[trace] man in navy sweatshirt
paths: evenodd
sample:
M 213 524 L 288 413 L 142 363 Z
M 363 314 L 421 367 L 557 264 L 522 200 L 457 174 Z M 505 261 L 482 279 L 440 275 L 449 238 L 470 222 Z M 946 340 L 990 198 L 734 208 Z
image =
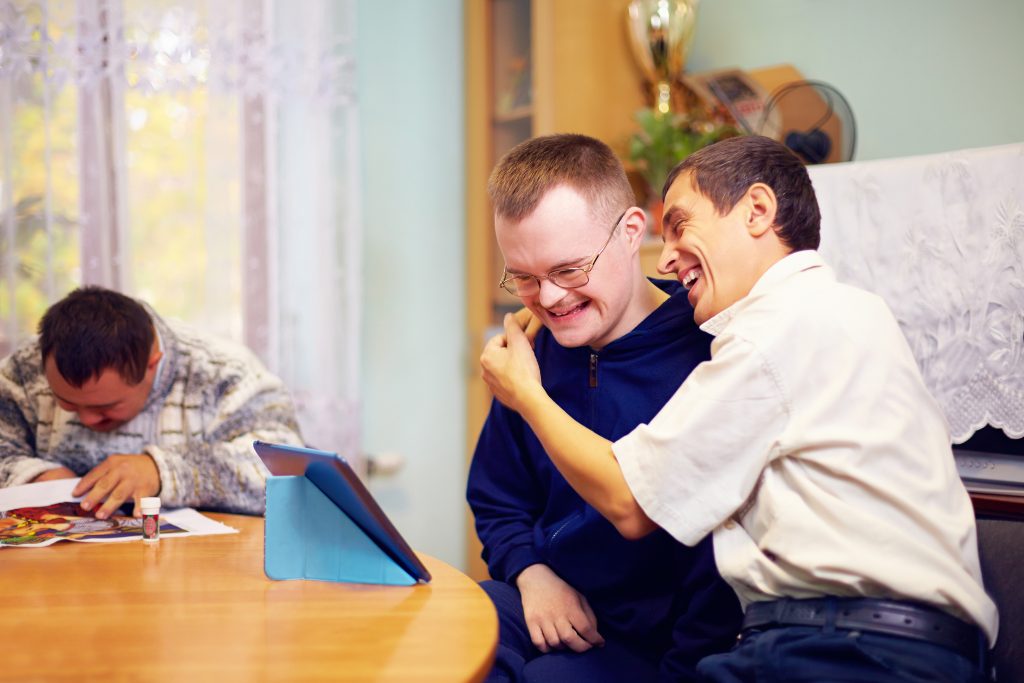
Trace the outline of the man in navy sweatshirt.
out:
M 500 621 L 500 643 L 489 681 L 695 681 L 694 664 L 705 655 L 725 650 L 735 641 L 741 614 L 734 594 L 718 575 L 709 541 L 688 549 L 660 530 L 637 542 L 624 539 L 608 521 L 571 489 L 520 416 L 495 401 L 479 438 L 470 471 L 467 494 L 492 580 L 482 584 L 496 605 Z M 556 135 L 532 139 L 511 150 L 493 171 L 488 188 L 495 210 L 496 237 L 507 264 L 501 286 L 515 295 L 544 326 L 535 337 L 535 350 L 546 390 L 563 411 L 609 440 L 617 439 L 654 416 L 695 366 L 709 357 L 709 339 L 696 327 L 686 293 L 677 282 L 644 278 L 638 254 L 647 226 L 619 160 L 603 142 L 581 135 Z

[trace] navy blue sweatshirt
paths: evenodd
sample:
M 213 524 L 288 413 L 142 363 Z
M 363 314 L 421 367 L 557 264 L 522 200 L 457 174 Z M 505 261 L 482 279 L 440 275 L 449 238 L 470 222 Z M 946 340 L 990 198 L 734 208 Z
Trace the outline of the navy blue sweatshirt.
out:
M 629 541 L 573 490 L 554 466 L 529 426 L 514 412 L 495 401 L 480 435 L 469 472 L 467 496 L 492 579 L 511 583 L 529 565 L 542 562 L 587 598 L 596 615 L 598 629 L 604 636 L 615 635 L 655 655 L 672 649 L 675 662 L 664 662 L 663 667 L 688 669 L 700 656 L 723 650 L 734 642 L 741 614 L 734 594 L 719 576 L 714 564 L 710 536 L 694 548 L 686 548 L 660 529 L 640 540 Z M 575 420 L 612 442 L 653 418 L 696 365 L 709 358 L 710 339 L 695 325 L 685 291 L 676 281 L 652 281 L 671 296 L 632 331 L 601 349 L 561 347 L 547 329 L 542 329 L 534 342 L 543 384 L 550 397 Z

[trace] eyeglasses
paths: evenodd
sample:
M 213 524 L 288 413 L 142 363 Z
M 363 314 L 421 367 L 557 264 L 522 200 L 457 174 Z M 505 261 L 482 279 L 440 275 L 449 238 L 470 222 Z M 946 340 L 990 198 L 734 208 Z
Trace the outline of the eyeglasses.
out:
M 589 274 L 596 264 L 597 261 L 610 242 L 627 210 L 622 212 L 613 225 L 610 233 L 604 245 L 590 261 L 586 266 L 555 269 L 542 276 L 537 276 L 525 274 L 509 275 L 506 268 L 499 286 L 512 294 L 520 297 L 531 296 L 540 291 L 542 279 L 547 279 L 562 289 L 571 289 L 580 287 L 589 283 Z

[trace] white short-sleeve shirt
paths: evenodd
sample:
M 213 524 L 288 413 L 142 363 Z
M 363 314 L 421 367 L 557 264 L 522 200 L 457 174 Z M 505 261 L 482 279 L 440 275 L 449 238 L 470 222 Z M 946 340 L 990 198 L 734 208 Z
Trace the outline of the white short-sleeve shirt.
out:
M 717 566 L 743 602 L 836 595 L 896 598 L 932 604 L 980 626 L 994 643 L 998 628 L 997 611 L 982 586 L 972 505 L 956 471 L 944 417 L 922 381 L 918 367 L 890 310 L 878 296 L 837 282 L 816 251 L 798 251 L 768 269 L 746 297 L 701 326 L 715 336 L 711 359 L 697 367 L 657 416 L 615 443 L 613 449 L 631 490 L 647 515 L 681 542 L 692 545 L 712 532 Z

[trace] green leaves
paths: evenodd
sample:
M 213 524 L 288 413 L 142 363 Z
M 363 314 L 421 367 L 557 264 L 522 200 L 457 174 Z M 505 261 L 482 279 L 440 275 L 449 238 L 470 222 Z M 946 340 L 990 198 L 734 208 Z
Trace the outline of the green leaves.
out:
M 661 114 L 651 109 L 642 109 L 635 113 L 635 119 L 640 126 L 640 132 L 634 134 L 629 141 L 629 158 L 647 182 L 651 193 L 660 196 L 665 181 L 672 168 L 686 157 L 701 148 L 719 140 L 737 135 L 738 131 L 731 126 L 706 123 L 698 124 L 685 115 L 677 114 Z

